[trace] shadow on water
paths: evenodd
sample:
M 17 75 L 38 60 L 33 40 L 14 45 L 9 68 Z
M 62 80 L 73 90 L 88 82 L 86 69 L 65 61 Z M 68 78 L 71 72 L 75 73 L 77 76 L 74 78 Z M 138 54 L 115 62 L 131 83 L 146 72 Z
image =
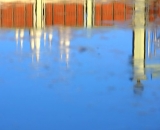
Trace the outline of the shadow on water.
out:
M 28 1 L 4 0 L 0 0 L 0 66 L 1 70 L 0 79 L 0 102 L 4 105 L 0 110 L 5 113 L 0 115 L 0 121 L 3 121 L 3 125 L 0 124 L 0 129 L 11 129 L 16 128 L 25 129 L 26 124 L 20 119 L 36 116 L 30 121 L 26 120 L 27 124 L 31 124 L 31 126 L 27 126 L 26 129 L 38 129 L 49 128 L 62 129 L 66 128 L 73 129 L 80 125 L 79 129 L 106 129 L 105 125 L 110 129 L 159 129 L 159 121 L 160 107 L 158 106 L 160 97 L 159 91 L 160 66 L 160 0 L 136 0 L 132 1 L 128 0 L 120 0 L 116 1 L 110 0 L 82 0 L 78 1 L 72 0 L 32 0 Z M 11 104 L 11 100 L 15 105 L 12 112 L 7 104 Z M 41 124 L 43 115 L 47 121 Z M 156 121 L 149 121 L 152 117 Z M 147 124 L 142 125 L 144 119 Z M 22 113 L 23 108 L 27 114 Z M 15 123 L 11 118 L 15 117 Z M 18 115 L 14 116 L 14 112 Z M 4 117 L 4 122 L 1 117 Z M 61 122 L 64 124 L 62 127 Z M 19 113 L 17 111 L 21 109 Z M 35 114 L 35 108 L 37 113 Z

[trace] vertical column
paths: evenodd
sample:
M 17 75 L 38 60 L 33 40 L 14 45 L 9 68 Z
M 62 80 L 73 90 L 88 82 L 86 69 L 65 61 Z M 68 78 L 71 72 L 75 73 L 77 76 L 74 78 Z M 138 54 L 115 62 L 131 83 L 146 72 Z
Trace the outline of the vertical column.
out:
M 93 0 L 87 0 L 87 26 L 88 28 L 92 27 L 93 23 Z
M 135 26 L 134 31 L 134 41 L 133 46 L 134 52 L 133 56 L 134 60 L 134 77 L 137 81 L 138 84 L 141 81 L 139 80 L 145 79 L 145 60 L 144 62 L 145 58 L 145 0 L 135 0 L 135 9 L 134 22 Z
M 39 62 L 40 56 L 40 50 L 41 36 L 41 30 L 35 30 L 35 48 L 36 58 L 37 62 Z
M 42 0 L 37 0 L 36 3 L 36 27 L 38 28 L 42 28 L 42 12 L 43 8 L 42 4 Z

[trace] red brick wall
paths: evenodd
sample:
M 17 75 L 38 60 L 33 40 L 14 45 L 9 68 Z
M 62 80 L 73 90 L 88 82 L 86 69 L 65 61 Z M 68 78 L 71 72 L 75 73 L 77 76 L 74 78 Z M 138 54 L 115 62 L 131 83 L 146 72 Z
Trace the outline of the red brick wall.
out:
M 29 27 L 29 28 L 33 27 L 33 4 L 29 4 L 15 3 L 12 3 L 8 4 L 4 4 L 3 7 L 5 7 L 0 9 L 1 15 L 1 27 L 5 27 L 8 28 L 13 27 L 22 28 Z
M 77 18 L 76 9 L 76 4 L 66 4 L 65 7 L 65 25 L 68 26 L 76 26 L 76 16 Z
M 121 21 L 121 22 L 125 21 L 125 3 L 115 2 L 114 5 L 114 21 Z
M 106 4 L 102 4 L 102 26 L 109 26 L 113 25 L 113 3 L 110 3 Z
M 95 26 L 112 26 L 114 21 L 117 22 L 124 22 L 126 20 L 130 20 L 132 19 L 133 11 L 133 7 L 130 5 L 125 4 L 125 3 L 116 2 L 112 2 L 110 3 L 103 3 L 105 4 L 97 3 L 95 5 Z
M 26 11 L 25 15 L 26 19 L 25 20 L 27 29 L 28 28 L 34 27 L 33 26 L 33 4 L 26 4 L 25 7 L 26 7 Z
M 77 26 L 83 26 L 84 24 L 84 8 L 83 4 L 77 4 Z
M 98 4 L 100 3 L 96 4 L 95 5 L 95 26 L 101 26 L 101 24 L 102 20 L 101 22 L 102 16 L 101 18 L 102 14 L 102 4 Z
M 160 0 L 157 0 L 156 3 L 157 12 L 156 13 L 158 18 L 160 19 Z
M 14 12 L 13 16 L 14 15 L 13 19 L 14 23 L 14 25 L 13 23 L 14 27 L 21 27 L 19 28 L 25 27 L 25 5 L 23 4 L 15 4 L 14 6 L 14 10 L 13 14 Z
M 153 1 L 149 3 L 149 21 L 151 22 L 155 21 L 155 2 Z
M 50 26 L 53 25 L 53 4 L 51 3 L 46 3 L 45 8 L 45 12 L 46 10 L 45 15 L 46 15 L 45 18 L 46 26 Z
M 55 3 L 57 4 L 53 3 L 55 4 L 46 4 L 46 8 L 45 12 L 46 10 L 45 16 L 46 14 L 45 20 L 46 26 L 56 25 L 67 26 L 83 26 L 84 24 L 84 8 L 83 4 L 69 3 L 65 4 L 61 3 Z
M 4 4 L 3 7 L 5 7 L 1 9 L 1 26 L 4 27 L 12 27 L 13 25 L 13 6 L 10 4 Z
M 133 6 L 132 6 L 128 4 L 126 4 L 126 14 L 125 14 L 126 16 L 126 20 L 132 20 L 133 12 Z
M 64 16 L 65 11 L 64 13 L 64 4 L 53 4 L 53 25 L 64 25 L 65 20 L 64 22 L 65 18 L 64 20 L 65 17 Z

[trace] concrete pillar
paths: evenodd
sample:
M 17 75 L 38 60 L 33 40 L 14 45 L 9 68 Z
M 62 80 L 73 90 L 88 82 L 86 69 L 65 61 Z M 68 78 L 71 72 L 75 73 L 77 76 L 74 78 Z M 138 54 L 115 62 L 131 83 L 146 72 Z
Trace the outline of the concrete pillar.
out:
M 93 26 L 93 0 L 87 0 L 87 6 L 86 4 L 87 8 L 87 27 L 89 28 Z
M 135 8 L 134 23 L 135 27 L 134 28 L 134 36 L 133 34 L 134 40 L 133 47 L 134 55 L 133 53 L 134 63 L 134 80 L 135 78 L 138 82 L 139 81 L 146 78 L 145 73 L 145 20 L 146 22 L 145 17 L 145 0 L 135 0 Z
M 43 10 L 43 3 L 42 5 L 43 0 L 36 0 L 36 28 L 40 29 L 41 27 L 42 29 L 42 24 L 43 14 L 42 16 L 43 12 L 42 14 Z

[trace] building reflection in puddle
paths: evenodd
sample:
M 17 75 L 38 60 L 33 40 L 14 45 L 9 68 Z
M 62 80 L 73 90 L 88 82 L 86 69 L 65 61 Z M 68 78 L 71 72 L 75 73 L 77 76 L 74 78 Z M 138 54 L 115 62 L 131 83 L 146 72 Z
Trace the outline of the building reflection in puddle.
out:
M 15 41 L 10 41 L 15 43 L 21 53 L 25 54 L 24 61 L 20 62 L 15 57 L 20 55 L 10 56 L 15 58 L 12 62 L 5 61 L 8 57 L 4 54 L 4 66 L 4 71 L 8 70 L 8 74 L 2 71 L 2 74 L 6 79 L 9 74 L 11 81 L 10 90 L 6 86 L 6 92 L 10 91 L 12 93 L 6 98 L 11 102 L 16 102 L 11 108 L 17 106 L 13 109 L 22 108 L 23 112 L 31 110 L 34 113 L 27 113 L 27 119 L 23 125 L 27 123 L 35 124 L 30 122 L 35 122 L 39 120 L 39 116 L 44 112 L 41 118 L 42 120 L 46 119 L 46 122 L 50 121 L 48 126 L 58 122 L 62 123 L 67 122 L 67 125 L 74 124 L 75 119 L 81 124 L 82 120 L 88 125 L 88 121 L 92 120 L 95 124 L 99 127 L 99 123 L 105 126 L 111 122 L 111 127 L 117 127 L 123 124 L 127 125 L 127 127 L 120 127 L 126 129 L 131 124 L 134 125 L 129 128 L 134 129 L 137 125 L 142 126 L 142 122 L 146 118 L 149 125 L 153 128 L 155 121 L 150 120 L 151 114 L 158 123 L 159 106 L 157 105 L 159 100 L 153 93 L 158 92 L 159 88 L 149 86 L 152 85 L 158 86 L 159 82 L 153 79 L 160 78 L 160 72 L 159 51 L 160 46 L 159 9 L 159 0 L 149 2 L 136 0 L 133 2 L 125 1 L 109 1 L 109 2 L 94 0 L 85 0 L 78 2 L 63 2 L 39 0 L 36 3 L 34 0 L 29 3 L 18 2 L 10 2 L 9 4 L 5 2 L 1 3 L 1 7 L 0 11 L 1 17 L 0 24 L 2 31 L 7 30 L 14 30 Z M 22 100 L 23 106 L 15 95 L 19 95 L 19 91 L 25 91 Z M 122 30 L 127 29 L 129 30 L 128 34 L 121 41 L 120 37 L 124 34 Z M 28 116 L 36 113 L 35 118 L 28 123 Z M 132 65 L 128 66 L 128 56 L 132 54 Z M 103 35 L 103 30 L 107 39 L 101 39 L 99 36 Z M 112 38 L 107 30 L 113 30 L 117 30 L 112 32 Z M 40 68 L 30 68 L 30 63 Z M 21 75 L 23 77 L 12 78 L 12 73 L 14 77 Z M 141 98 L 133 97 L 136 95 L 142 95 Z M 13 83 L 19 87 L 11 87 Z M 87 33 L 92 33 L 89 39 Z M 153 110 L 150 110 L 150 106 L 153 106 Z M 118 34 L 118 40 L 114 41 L 116 38 Z M 24 103 L 28 105 L 25 109 Z M 82 116 L 84 119 L 77 119 Z M 132 76 L 132 81 L 128 80 Z M 20 89 L 17 93 L 15 89 Z M 119 124 L 115 125 L 116 120 Z M 121 117 L 125 118 L 121 121 Z M 79 50 L 79 45 L 82 46 Z M 37 122 L 38 125 L 42 123 Z M 131 45 L 126 47 L 127 44 Z M 13 96 L 12 100 L 9 99 Z M 126 43 L 128 40 L 130 43 Z M 58 117 L 58 120 L 54 120 Z M 96 124 L 99 119 L 100 121 Z M 8 50 L 7 45 L 5 45 Z M 86 43 L 87 45 L 83 47 Z M 8 66 L 6 67 L 6 62 Z
M 59 37 L 60 59 L 64 59 L 68 67 L 69 64 L 70 42 L 72 35 L 70 27 L 85 27 L 89 28 L 96 27 L 106 27 L 113 28 L 119 26 L 125 27 L 133 29 L 133 56 L 134 80 L 137 81 L 135 88 L 139 88 L 142 90 L 143 85 L 141 84 L 141 80 L 145 80 L 147 78 L 145 73 L 146 65 L 146 46 L 148 46 L 148 50 L 147 52 L 150 58 L 153 46 L 151 46 L 150 36 L 148 36 L 148 43 L 146 43 L 146 35 L 153 35 L 152 37 L 154 44 L 154 55 L 159 45 L 159 40 L 157 37 L 157 30 L 156 26 L 158 26 L 160 17 L 159 12 L 160 8 L 159 5 L 159 1 L 153 1 L 146 3 L 148 4 L 147 8 L 148 12 L 145 10 L 146 4 L 145 0 L 140 1 L 136 0 L 134 4 L 128 1 L 123 2 L 121 1 L 117 2 L 113 1 L 107 2 L 94 1 L 94 2 L 90 0 L 77 2 L 66 2 L 66 3 L 54 1 L 33 1 L 29 3 L 25 3 L 9 2 L 11 3 L 4 2 L 1 4 L 5 7 L 0 9 L 1 15 L 1 23 L 0 21 L 1 28 L 16 28 L 15 30 L 16 44 L 20 39 L 21 50 L 23 47 L 24 29 L 29 30 L 30 38 L 30 45 L 32 53 L 32 58 L 36 57 L 36 61 L 39 62 L 40 58 L 40 46 L 42 34 L 44 37 L 44 44 L 46 44 L 46 35 L 48 35 L 50 49 L 52 45 L 53 33 L 53 29 L 51 28 L 48 30 L 49 27 L 54 26 L 62 26 L 58 29 Z M 146 25 L 149 27 L 146 34 Z M 150 65 L 147 65 L 147 69 Z

